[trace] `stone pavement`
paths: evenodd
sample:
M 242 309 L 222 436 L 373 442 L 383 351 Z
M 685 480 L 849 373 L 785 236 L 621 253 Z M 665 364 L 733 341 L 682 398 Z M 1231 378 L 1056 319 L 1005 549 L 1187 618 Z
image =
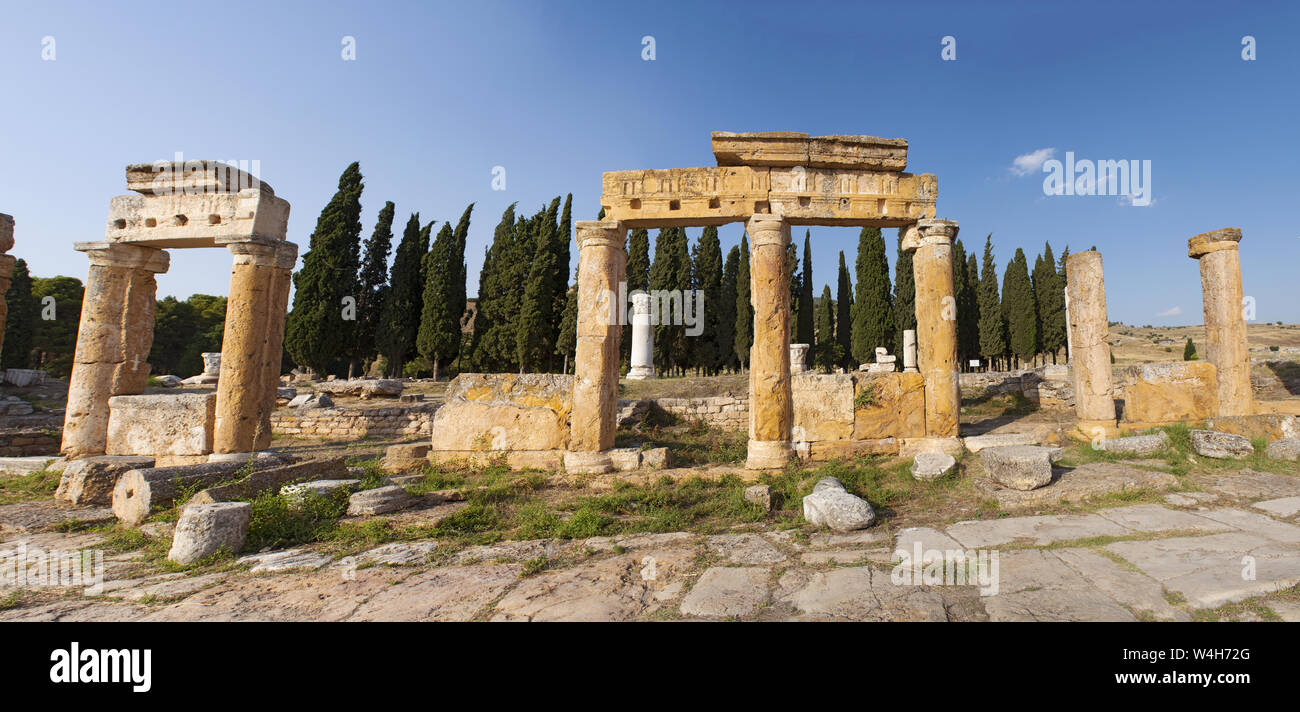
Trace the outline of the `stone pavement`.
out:
M 247 556 L 226 570 L 139 576 L 141 553 L 108 554 L 104 594 L 27 592 L 18 605 L 0 611 L 0 620 L 362 620 L 366 621 L 755 620 L 938 620 L 1190 620 L 1196 611 L 1290 589 L 1300 583 L 1300 517 L 1293 494 L 1262 501 L 1213 503 L 1214 494 L 1191 492 L 1176 500 L 1186 504 L 1141 504 L 1074 513 L 957 522 L 940 528 L 910 528 L 890 533 L 882 527 L 846 534 L 771 531 L 708 535 L 681 532 L 592 538 L 584 541 L 534 540 L 452 550 L 430 540 L 388 543 L 340 560 L 312 547 Z M 12 535 L 0 546 L 0 556 L 19 545 L 69 550 L 96 546 L 98 534 L 44 532 Z M 1282 620 L 1300 620 L 1300 597 L 1293 591 L 1263 601 Z M 1234 481 L 1221 490 L 1279 493 L 1277 485 Z M 924 566 L 912 569 L 895 566 L 895 551 L 921 555 Z M 967 579 L 953 579 L 958 568 L 972 573 Z M 0 602 L 13 593 L 0 587 Z

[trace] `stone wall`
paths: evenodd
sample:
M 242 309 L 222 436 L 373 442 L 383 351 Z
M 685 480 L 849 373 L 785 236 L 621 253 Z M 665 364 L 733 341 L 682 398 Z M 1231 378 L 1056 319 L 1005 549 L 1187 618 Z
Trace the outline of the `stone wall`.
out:
M 1031 402 L 1045 409 L 1072 409 L 1074 405 L 1074 390 L 1069 367 L 1065 365 L 1047 365 L 1039 368 L 1006 372 L 983 372 L 961 373 L 959 377 L 963 398 L 978 397 L 982 395 L 999 395 L 1019 393 Z
M 687 422 L 702 421 L 712 427 L 728 429 L 747 429 L 749 424 L 749 400 L 747 396 L 720 396 L 718 397 L 686 398 L 660 398 L 647 401 L 654 407 Z M 632 405 L 634 401 L 619 401 L 620 411 Z
M 898 454 L 905 441 L 926 437 L 924 377 L 920 373 L 904 372 L 869 373 L 856 372 L 847 374 L 798 374 L 792 377 L 793 422 L 792 433 L 794 450 L 803 459 L 821 461 L 863 454 Z
M 59 450 L 61 435 L 61 428 L 36 428 L 7 429 L 0 433 L 0 457 L 21 457 L 43 455 L 56 455 Z
M 369 436 L 383 438 L 427 437 L 431 434 L 433 418 L 441 403 L 431 402 L 411 405 L 374 408 L 333 408 L 279 409 L 271 414 L 273 434 L 284 436 L 334 438 L 357 438 Z

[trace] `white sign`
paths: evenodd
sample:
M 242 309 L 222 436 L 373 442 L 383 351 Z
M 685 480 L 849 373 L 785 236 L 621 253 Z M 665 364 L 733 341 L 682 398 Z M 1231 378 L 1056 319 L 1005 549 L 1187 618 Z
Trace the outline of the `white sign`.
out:
M 976 367 L 980 366 L 980 360 L 978 359 L 971 359 L 968 364 L 972 367 Z

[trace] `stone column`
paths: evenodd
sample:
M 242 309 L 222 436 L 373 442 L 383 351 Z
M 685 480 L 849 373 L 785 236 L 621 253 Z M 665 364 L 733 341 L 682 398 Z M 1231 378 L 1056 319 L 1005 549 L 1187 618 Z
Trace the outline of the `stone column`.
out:
M 1108 340 L 1108 320 L 1101 254 L 1095 251 L 1085 251 L 1070 254 L 1066 259 L 1068 312 L 1067 320 L 1078 424 L 1077 428 L 1085 436 L 1091 437 L 1094 427 L 1102 427 L 1108 434 L 1115 425 L 1116 413 L 1112 392 L 1111 355 Z
M 915 330 L 903 330 L 903 372 L 918 372 L 917 361 L 917 342 Z
M 3 254 L 13 247 L 14 242 L 13 237 L 14 222 L 12 216 L 5 214 L 0 214 L 0 354 L 2 354 L 5 328 L 7 320 L 7 305 L 5 296 L 10 284 L 10 279 L 16 263 L 16 257 Z
M 91 242 L 75 244 L 75 249 L 87 253 L 91 265 L 85 286 L 63 429 L 62 452 L 72 459 L 105 454 L 110 397 L 143 393 L 151 368 L 146 360 L 151 349 L 153 339 L 156 286 L 155 274 L 167 272 L 169 255 L 160 249 L 122 243 Z
M 289 273 L 296 257 L 296 244 L 279 241 L 246 241 L 227 244 L 234 256 L 223 338 L 222 355 L 218 382 L 213 447 L 216 456 L 259 451 L 269 447 L 271 439 L 270 416 L 275 404 L 275 385 L 278 379 L 287 303 Z
M 1188 242 L 1188 256 L 1199 261 L 1202 287 L 1204 319 L 1207 336 L 1203 351 L 1207 360 L 1216 366 L 1218 379 L 1219 415 L 1245 415 L 1255 413 L 1250 378 L 1250 359 L 1248 350 L 1246 324 L 1243 312 L 1243 292 L 1238 244 L 1242 237 L 1240 228 L 1226 228 L 1191 237 Z
M 929 218 L 905 230 L 902 248 L 913 253 L 918 353 L 918 365 L 925 382 L 925 416 L 927 437 L 955 438 L 959 432 L 960 394 L 957 357 L 957 331 L 955 293 L 953 277 L 953 242 L 959 230 L 958 222 Z
M 580 249 L 579 264 L 578 319 L 576 330 L 575 368 L 570 440 L 565 457 L 566 471 L 581 473 L 605 473 L 613 470 L 613 463 L 606 451 L 613 447 L 616 424 L 621 329 L 626 307 L 618 303 L 619 286 L 625 276 L 626 253 L 624 247 L 626 229 L 618 221 L 581 221 L 576 223 L 576 238 Z
M 790 240 L 790 226 L 780 215 L 756 214 L 746 223 L 751 247 L 751 298 L 754 309 L 754 323 L 750 370 L 750 427 L 746 467 L 750 469 L 771 469 L 785 467 L 791 455 L 791 431 L 793 416 L 789 347 L 790 325 L 789 280 L 787 268 L 787 250 Z
M 807 356 L 810 346 L 809 344 L 794 343 L 789 345 L 790 355 L 790 370 L 792 374 L 803 373 L 809 370 L 806 364 Z
M 632 326 L 632 338 L 630 360 L 630 369 L 626 377 L 629 380 L 642 380 L 655 378 L 653 363 L 653 323 L 651 311 L 652 301 L 649 293 L 637 292 L 631 295 L 633 309 Z

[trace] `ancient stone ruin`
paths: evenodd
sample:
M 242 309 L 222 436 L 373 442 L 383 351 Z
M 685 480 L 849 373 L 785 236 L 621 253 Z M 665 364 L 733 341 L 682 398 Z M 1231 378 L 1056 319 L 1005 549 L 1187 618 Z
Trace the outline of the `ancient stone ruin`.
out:
M 90 258 L 67 404 L 61 451 L 71 460 L 108 454 L 156 457 L 159 465 L 198 462 L 217 456 L 265 450 L 271 442 L 270 416 L 276 399 L 291 270 L 296 260 L 298 246 L 285 240 L 290 205 L 259 179 L 225 164 L 203 161 L 133 164 L 126 168 L 127 187 L 136 194 L 119 196 L 111 200 L 105 240 L 74 245 Z M 156 275 L 168 270 L 170 248 L 226 247 L 234 256 L 216 394 L 142 395 L 151 369 L 146 360 L 153 341 Z
M 4 335 L 8 312 L 5 295 L 9 288 L 11 278 L 16 262 L 16 257 L 4 254 L 14 246 L 14 220 L 12 216 L 0 213 L 0 353 L 3 352 Z

